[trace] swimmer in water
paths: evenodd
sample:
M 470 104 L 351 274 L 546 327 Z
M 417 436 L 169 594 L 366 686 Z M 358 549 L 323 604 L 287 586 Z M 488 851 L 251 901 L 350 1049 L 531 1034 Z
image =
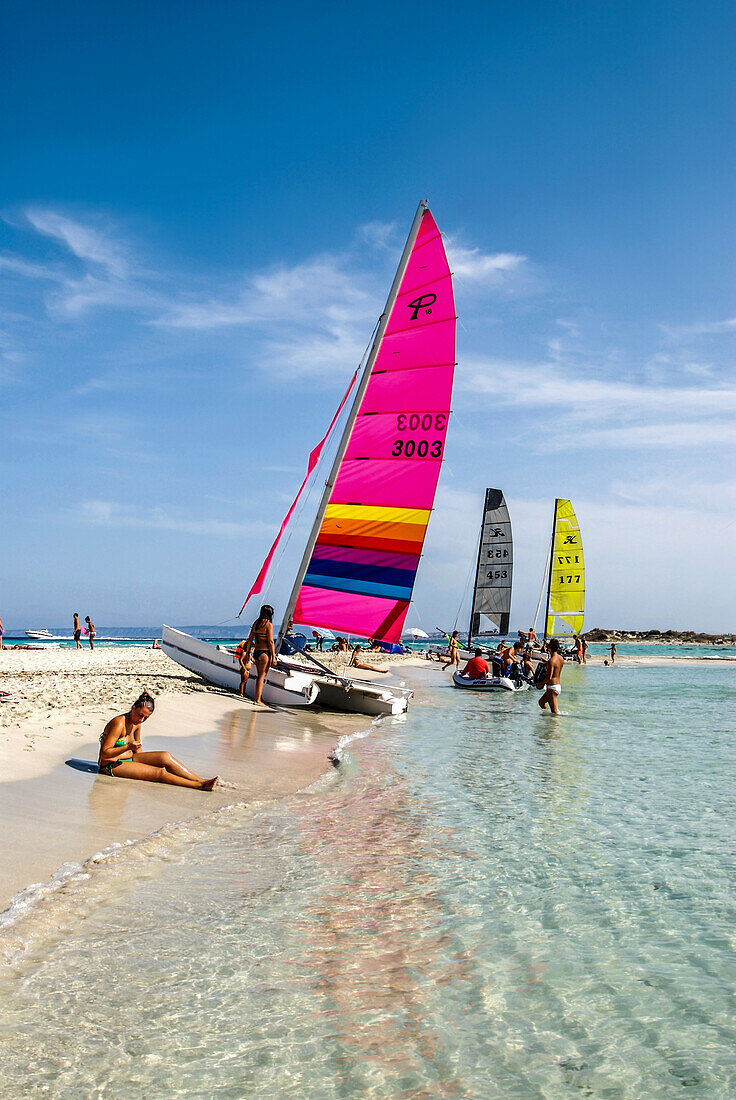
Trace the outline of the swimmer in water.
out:
M 539 701 L 539 706 L 543 710 L 548 706 L 552 714 L 559 715 L 558 699 L 561 689 L 560 679 L 564 660 L 560 651 L 560 645 L 557 639 L 553 638 L 547 643 L 550 655 L 547 665 L 547 671 L 543 685 L 544 691 Z
M 100 749 L 98 761 L 98 773 L 118 778 L 127 778 L 168 784 L 208 791 L 213 789 L 219 778 L 203 779 L 187 768 L 167 752 L 142 752 L 140 736 L 141 726 L 152 714 L 155 706 L 154 699 L 144 691 L 126 714 L 118 715 L 108 722 L 100 738 Z

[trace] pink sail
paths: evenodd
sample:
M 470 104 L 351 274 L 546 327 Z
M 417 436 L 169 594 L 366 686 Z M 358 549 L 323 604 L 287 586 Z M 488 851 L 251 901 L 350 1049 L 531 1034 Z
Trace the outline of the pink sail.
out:
M 396 642 L 400 637 L 411 597 L 444 454 L 455 361 L 455 310 L 451 276 L 440 234 L 429 210 L 425 210 L 323 520 L 294 611 L 295 622 Z

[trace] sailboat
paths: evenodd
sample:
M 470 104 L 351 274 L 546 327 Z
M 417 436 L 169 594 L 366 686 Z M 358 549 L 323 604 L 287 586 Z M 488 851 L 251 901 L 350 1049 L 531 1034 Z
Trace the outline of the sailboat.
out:
M 470 619 L 468 631 L 468 650 L 473 650 L 473 637 L 481 632 L 482 618 L 489 619 L 499 636 L 508 635 L 512 588 L 513 546 L 512 529 L 508 510 L 502 490 L 487 487 L 486 492 L 479 539 L 476 572 L 470 611 Z
M 534 621 L 535 630 L 546 583 L 546 601 L 544 623 L 544 641 L 553 636 L 562 637 L 580 634 L 584 621 L 585 587 L 584 558 L 580 528 L 571 500 L 556 497 L 554 509 L 550 550 Z
M 485 619 L 493 626 L 495 635 L 504 636 L 508 634 L 511 602 L 513 559 L 513 543 L 511 523 L 503 491 L 487 487 L 480 528 L 474 584 L 470 608 L 467 648 L 459 647 L 460 660 L 468 660 L 473 654 L 474 646 L 473 639 L 480 633 Z M 437 653 L 441 647 L 432 647 Z M 441 652 L 447 652 L 444 646 Z
M 292 706 L 316 705 L 374 715 L 404 712 L 412 692 L 333 673 L 311 653 L 289 654 L 286 634 L 292 621 L 389 642 L 399 642 L 411 599 L 444 453 L 455 361 L 455 310 L 451 275 L 440 233 L 425 200 L 418 206 L 385 307 L 359 378 L 354 377 L 323 441 L 311 452 L 307 475 L 245 602 L 262 591 L 275 550 L 352 388 L 356 390 L 284 613 L 276 647 L 278 662 L 268 672 L 262 699 L 268 704 Z M 218 685 L 237 689 L 241 678 L 234 654 L 164 625 L 161 648 L 178 663 Z M 256 679 L 253 669 L 245 692 L 252 698 Z
M 513 543 L 511 523 L 503 493 L 500 489 L 486 488 L 485 499 L 478 548 L 477 562 L 468 633 L 468 649 L 459 651 L 461 660 L 468 660 L 474 653 L 473 637 L 480 633 L 483 618 L 491 621 L 500 637 L 508 634 L 511 602 L 513 559 Z M 481 680 L 469 680 L 456 670 L 453 675 L 453 686 L 479 691 L 523 691 L 529 686 L 526 682 L 503 676 L 492 675 Z

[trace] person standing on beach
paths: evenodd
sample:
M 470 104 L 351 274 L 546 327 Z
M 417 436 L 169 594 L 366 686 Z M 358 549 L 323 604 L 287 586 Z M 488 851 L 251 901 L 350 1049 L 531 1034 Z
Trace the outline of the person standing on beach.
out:
M 239 696 L 245 697 L 245 690 L 253 660 L 246 656 L 247 646 L 247 641 L 243 639 L 236 648 L 235 652 L 235 656 L 240 668 L 240 675 Z
M 3 641 L 4 629 L 1 617 L 0 619 L 0 650 L 4 649 Z
M 560 645 L 557 639 L 553 638 L 548 643 L 550 656 L 547 664 L 546 675 L 543 683 L 544 691 L 539 701 L 539 706 L 543 710 L 548 706 L 552 714 L 559 715 L 558 700 L 561 689 L 560 677 L 564 661 L 560 651 Z
M 140 727 L 153 713 L 155 705 L 154 698 L 144 691 L 126 714 L 118 715 L 108 722 L 100 738 L 100 750 L 98 760 L 98 773 L 117 778 L 128 778 L 211 791 L 220 777 L 204 780 L 182 764 L 168 752 L 141 752 Z
M 586 640 L 584 636 L 581 636 L 581 656 L 582 664 L 585 665 L 587 664 L 587 657 L 588 645 Z
M 90 650 L 94 650 L 94 639 L 96 635 L 95 627 L 89 616 L 85 617 L 85 621 L 87 624 L 87 630 L 89 637 Z
M 81 627 L 78 613 L 73 613 L 73 635 L 77 650 L 82 648 L 81 640 Z
M 460 665 L 459 652 L 459 630 L 454 630 L 449 640 L 449 654 L 447 662 L 443 666 L 443 671 L 451 665 L 455 665 L 458 670 Z
M 612 642 L 610 648 L 611 663 L 615 665 L 615 660 L 617 649 L 615 642 Z
M 253 624 L 246 642 L 246 661 L 250 658 L 251 652 L 256 665 L 257 675 L 254 697 L 254 702 L 258 705 L 265 706 L 262 702 L 262 693 L 268 669 L 276 664 L 276 657 L 273 638 L 273 627 L 272 623 L 274 612 L 273 606 L 263 605 L 260 610 L 260 615 Z

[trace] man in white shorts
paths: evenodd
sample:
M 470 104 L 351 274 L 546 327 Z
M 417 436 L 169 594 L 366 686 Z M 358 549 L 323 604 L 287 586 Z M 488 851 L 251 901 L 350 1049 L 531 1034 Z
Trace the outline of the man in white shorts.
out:
M 539 701 L 540 708 L 544 710 L 548 705 L 551 713 L 559 715 L 558 698 L 561 691 L 560 678 L 564 660 L 561 654 L 559 641 L 553 638 L 548 643 L 550 657 L 547 663 L 546 677 L 543 685 L 544 691 Z

